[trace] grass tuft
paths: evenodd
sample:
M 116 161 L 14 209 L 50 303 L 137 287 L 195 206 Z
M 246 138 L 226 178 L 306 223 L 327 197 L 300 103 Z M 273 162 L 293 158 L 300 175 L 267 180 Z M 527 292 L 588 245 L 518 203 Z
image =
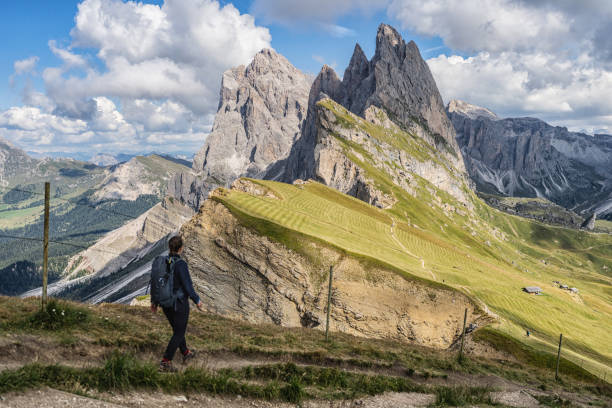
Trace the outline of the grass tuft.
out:
M 436 406 L 462 406 L 474 404 L 487 404 L 491 406 L 492 402 L 489 395 L 492 390 L 488 387 L 471 387 L 459 386 L 457 387 L 441 387 L 436 390 Z
M 20 323 L 25 328 L 30 328 L 48 330 L 54 330 L 65 329 L 84 325 L 90 321 L 90 313 L 87 309 L 64 302 L 60 302 L 52 298 L 47 304 L 45 309 L 36 312 L 28 318 Z

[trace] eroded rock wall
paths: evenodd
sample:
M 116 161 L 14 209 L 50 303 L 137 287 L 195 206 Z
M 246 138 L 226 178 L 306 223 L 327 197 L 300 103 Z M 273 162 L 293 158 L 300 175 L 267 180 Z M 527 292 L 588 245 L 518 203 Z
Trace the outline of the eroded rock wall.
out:
M 401 277 L 397 273 L 375 267 L 366 267 L 353 258 L 344 256 L 335 250 L 315 243 L 304 243 L 317 257 L 313 259 L 289 249 L 280 243 L 259 235 L 253 230 L 242 225 L 226 206 L 213 198 L 206 201 L 197 215 L 180 229 L 186 243 L 184 255 L 188 262 L 195 286 L 208 310 L 221 315 L 256 323 L 272 323 L 288 327 L 306 326 L 324 329 L 329 265 L 334 265 L 334 279 L 332 295 L 331 330 L 369 337 L 398 339 L 437 348 L 447 348 L 457 339 L 461 329 L 464 307 L 469 309 L 470 323 L 482 317 L 469 299 L 456 291 L 433 287 Z

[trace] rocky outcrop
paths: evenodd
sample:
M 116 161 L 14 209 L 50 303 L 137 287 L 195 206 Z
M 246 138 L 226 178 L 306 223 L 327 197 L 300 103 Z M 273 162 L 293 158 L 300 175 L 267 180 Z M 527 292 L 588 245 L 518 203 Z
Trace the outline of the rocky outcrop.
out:
M 202 301 L 209 311 L 229 317 L 256 323 L 271 323 L 291 327 L 315 327 L 324 330 L 328 265 L 334 265 L 334 278 L 330 330 L 376 338 L 393 338 L 439 348 L 448 348 L 460 334 L 464 307 L 470 309 L 470 321 L 475 321 L 482 315 L 468 298 L 458 292 L 407 280 L 390 271 L 370 266 L 366 268 L 356 260 L 343 255 L 336 250 L 313 243 L 319 256 L 316 260 L 294 251 L 244 226 L 213 194 L 213 198 L 205 202 L 196 216 L 180 230 L 186 244 L 184 255 L 188 262 L 196 288 L 202 295 Z
M 597 218 L 597 214 L 595 213 L 591 215 L 582 223 L 581 228 L 583 228 L 591 231 L 594 230 L 595 226 L 595 222 Z
M 486 193 L 545 198 L 578 213 L 590 213 L 595 212 L 606 214 L 612 213 L 612 174 L 609 170 L 612 166 L 612 136 L 601 135 L 593 136 L 569 131 L 562 127 L 554 127 L 536 118 L 511 118 L 501 119 L 481 112 L 489 110 L 460 102 L 450 102 L 449 114 L 457 133 L 457 140 L 461 148 L 468 171 L 480 190 Z
M 369 107 L 364 113 L 365 119 L 350 112 L 327 97 L 316 104 L 316 141 L 314 151 L 314 179 L 338 190 L 381 208 L 389 208 L 397 201 L 392 192 L 373 179 L 372 167 L 376 169 L 393 183 L 415 197 L 419 196 L 419 177 L 428 180 L 436 187 L 448 193 L 464 206 L 471 208 L 472 202 L 465 189 L 466 183 L 463 175 L 443 160 L 445 156 L 425 141 L 422 136 L 423 129 L 418 125 L 413 125 L 408 133 L 390 120 L 384 111 L 374 106 Z
M 271 165 L 287 157 L 294 142 L 299 138 L 307 112 L 309 90 L 311 86 L 311 78 L 298 70 L 283 56 L 270 49 L 265 49 L 258 53 L 247 67 L 239 66 L 223 73 L 219 106 L 212 130 L 201 150 L 194 157 L 193 170 L 197 176 L 178 176 L 170 182 L 175 186 L 171 189 L 175 197 L 191 205 L 198 205 L 205 197 L 207 193 L 218 186 L 229 186 L 233 180 L 241 176 L 262 177 L 264 171 Z
M 410 126 L 415 122 L 422 122 L 423 127 L 431 133 L 434 144 L 440 148 L 445 146 L 458 157 L 459 149 L 455 140 L 455 131 L 445 112 L 444 105 L 429 67 L 421 56 L 417 46 L 413 41 L 406 43 L 397 31 L 389 25 L 380 24 L 376 39 L 376 49 L 374 57 L 368 62 L 360 46 L 356 45 L 351 62 L 347 68 L 342 83 L 342 93 L 340 103 L 352 112 L 362 117 L 368 107 L 375 106 L 386 111 L 393 121 L 402 126 Z M 461 160 L 456 160 L 455 167 L 462 167 Z
M 187 206 L 196 211 L 207 197 L 212 188 L 218 184 L 212 183 L 207 183 L 205 177 L 197 174 L 193 171 L 184 171 L 177 174 L 168 182 L 167 191 L 168 196 L 172 197 Z
M 477 119 L 480 117 L 487 118 L 492 120 L 496 120 L 500 119 L 497 115 L 488 109 L 474 105 L 468 103 L 464 101 L 454 99 L 450 101 L 447 107 L 447 111 L 449 114 L 456 113 L 469 117 L 471 119 Z
M 505 197 L 481 193 L 478 195 L 491 206 L 505 212 L 527 218 L 533 219 L 548 224 L 559 225 L 568 228 L 580 228 L 584 221 L 584 219 L 573 212 L 542 198 L 509 197 Z

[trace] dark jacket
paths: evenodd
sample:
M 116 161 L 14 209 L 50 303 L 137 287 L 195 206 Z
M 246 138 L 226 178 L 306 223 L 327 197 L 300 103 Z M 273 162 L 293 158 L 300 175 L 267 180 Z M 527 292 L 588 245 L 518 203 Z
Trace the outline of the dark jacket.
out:
M 182 289 L 183 295 L 187 295 L 196 304 L 200 303 L 200 298 L 196 293 L 193 287 L 192 281 L 190 276 L 187 263 L 177 254 L 173 254 L 169 256 L 171 256 L 174 263 L 174 283 L 173 283 L 175 290 Z

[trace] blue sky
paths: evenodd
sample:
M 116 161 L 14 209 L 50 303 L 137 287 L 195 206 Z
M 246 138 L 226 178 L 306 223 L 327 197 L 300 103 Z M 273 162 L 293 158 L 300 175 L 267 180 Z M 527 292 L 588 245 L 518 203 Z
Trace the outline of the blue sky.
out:
M 612 2 L 590 0 L 579 5 L 572 1 L 534 0 L 438 0 L 433 7 L 427 0 L 312 0 L 308 2 L 293 0 L 172 0 L 138 3 L 118 0 L 51 1 L 21 1 L 2 4 L 0 34 L 5 40 L 0 52 L 0 136 L 26 149 L 41 153 L 57 151 L 70 153 L 139 152 L 161 148 L 192 153 L 202 145 L 214 118 L 221 73 L 232 66 L 247 63 L 258 49 L 269 45 L 288 58 L 297 68 L 315 75 L 325 62 L 342 75 L 357 41 L 370 58 L 374 52 L 376 30 L 381 21 L 395 26 L 407 40 L 414 40 L 427 60 L 445 101 L 456 98 L 490 108 L 501 116 L 535 116 L 574 130 L 612 133 L 612 115 L 609 96 L 612 92 Z M 172 80 L 165 81 L 165 72 L 172 72 Z

